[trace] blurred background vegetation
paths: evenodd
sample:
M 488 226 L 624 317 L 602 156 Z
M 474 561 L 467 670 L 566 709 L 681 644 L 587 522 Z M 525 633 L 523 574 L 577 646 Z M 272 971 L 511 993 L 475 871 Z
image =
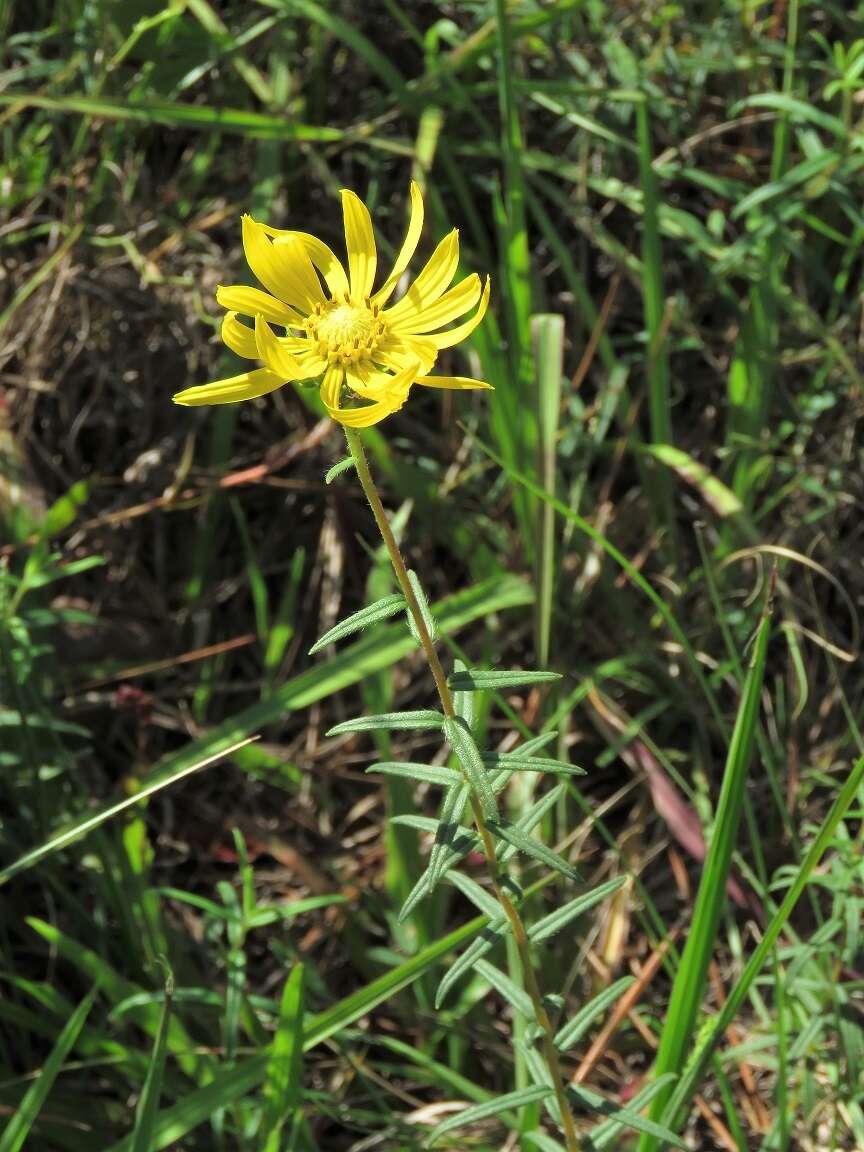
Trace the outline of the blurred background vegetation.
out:
M 628 973 L 639 991 L 620 1018 L 600 1019 L 570 1056 L 569 1072 L 613 1100 L 628 1101 L 649 1071 L 693 897 L 766 576 L 777 565 L 776 614 L 742 836 L 704 1007 L 719 1008 L 862 747 L 859 615 L 862 603 L 862 324 L 864 8 L 860 3 L 399 0 L 0 0 L 0 739 L 3 907 L 0 934 L 0 1150 L 419 1149 L 441 1099 L 482 1101 L 520 1081 L 507 1042 L 507 1005 L 480 1004 L 482 973 L 433 1011 L 430 980 L 471 909 L 457 893 L 420 907 L 408 926 L 394 921 L 427 846 L 422 835 L 383 818 L 427 802 L 422 788 L 363 774 L 376 753 L 414 761 L 438 752 L 417 738 L 324 737 L 331 724 L 364 708 L 429 707 L 434 693 L 401 622 L 312 660 L 307 648 L 337 618 L 392 589 L 353 475 L 325 486 L 324 473 L 345 451 L 312 392 L 287 389 L 238 409 L 179 411 L 169 400 L 177 389 L 231 373 L 236 360 L 219 342 L 215 286 L 248 279 L 238 240 L 240 213 L 315 232 L 340 249 L 339 187 L 355 188 L 372 210 L 385 263 L 401 240 L 410 177 L 427 191 L 425 250 L 457 224 L 466 268 L 493 275 L 491 316 L 442 369 L 485 376 L 495 394 L 419 397 L 369 437 L 369 448 L 412 565 L 423 575 L 451 649 L 477 664 L 548 665 L 565 676 L 556 692 L 499 701 L 483 720 L 492 747 L 531 724 L 559 732 L 560 753 L 588 770 L 549 816 L 552 838 L 591 881 L 624 874 L 628 885 L 543 952 L 543 968 L 572 1008 Z M 861 805 L 851 811 L 697 1096 L 686 1134 L 696 1149 L 862 1149 Z M 500 1149 L 508 1137 L 497 1119 L 468 1132 L 459 1148 Z M 515 1146 L 532 1148 L 540 1117 L 526 1109 Z M 101 817 L 146 788 L 148 799 Z

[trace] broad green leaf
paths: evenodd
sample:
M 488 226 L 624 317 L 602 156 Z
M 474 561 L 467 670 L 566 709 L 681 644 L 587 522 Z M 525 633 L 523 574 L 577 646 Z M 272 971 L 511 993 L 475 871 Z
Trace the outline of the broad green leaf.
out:
M 53 1050 L 43 1062 L 38 1076 L 31 1082 L 20 1103 L 0 1136 L 0 1152 L 18 1152 L 22 1149 L 66 1059 L 76 1042 L 92 1007 L 98 990 L 96 985 L 75 1010 L 60 1032 Z
M 493 820 L 497 817 L 497 802 L 489 775 L 484 764 L 483 759 L 465 722 L 461 717 L 444 717 L 444 735 L 462 767 L 486 819 Z
M 318 639 L 309 651 L 309 655 L 313 655 L 326 646 L 364 629 L 370 625 L 393 616 L 405 609 L 405 602 L 401 594 L 394 594 L 383 598 L 353 614 L 337 624 Z
M 428 730 L 439 729 L 444 726 L 445 717 L 439 711 L 428 710 L 413 710 L 360 717 L 345 721 L 334 726 L 327 733 L 328 737 L 347 733 L 382 730 Z
M 577 897 L 540 920 L 530 928 L 528 934 L 532 943 L 537 944 L 557 933 L 573 919 L 605 899 L 620 888 L 626 883 L 626 877 L 616 877 Z
M 564 1052 L 574 1046 L 581 1038 L 597 1017 L 603 1013 L 608 1007 L 617 1002 L 626 990 L 633 984 L 634 979 L 631 975 L 620 979 L 601 992 L 585 1005 L 559 1030 L 554 1039 L 555 1045 Z
M 469 1107 L 463 1111 L 450 1116 L 434 1128 L 429 1137 L 429 1143 L 434 1144 L 441 1136 L 454 1129 L 499 1115 L 503 1112 L 542 1100 L 552 1093 L 553 1089 L 545 1085 L 534 1085 L 505 1094 L 485 1103 Z
M 498 690 L 506 688 L 530 686 L 534 684 L 559 681 L 562 677 L 559 673 L 544 671 L 493 671 L 468 670 L 453 672 L 448 679 L 448 684 L 452 689 L 462 691 Z

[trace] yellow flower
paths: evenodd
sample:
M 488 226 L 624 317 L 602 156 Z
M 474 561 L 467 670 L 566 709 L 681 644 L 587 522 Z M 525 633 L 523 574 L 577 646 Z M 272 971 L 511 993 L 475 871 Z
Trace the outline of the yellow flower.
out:
M 181 405 L 230 403 L 262 396 L 292 381 L 321 380 L 320 393 L 329 415 L 344 425 L 359 428 L 373 425 L 402 407 L 413 384 L 450 389 L 489 388 L 488 384 L 471 378 L 429 375 L 439 351 L 463 341 L 483 319 L 489 301 L 489 280 L 483 285 L 475 272 L 450 289 L 459 259 L 458 230 L 446 235 L 403 297 L 390 307 L 386 306 L 416 250 L 425 216 L 420 188 L 412 182 L 408 232 L 393 268 L 381 287 L 373 293 L 377 264 L 376 246 L 369 211 L 352 191 L 341 191 L 348 264 L 348 273 L 328 245 L 309 233 L 271 228 L 245 215 L 242 220 L 243 247 L 249 266 L 265 290 L 239 285 L 219 287 L 216 300 L 228 310 L 220 330 L 225 345 L 242 357 L 263 362 L 264 366 L 231 378 L 184 390 L 172 398 Z M 457 327 L 440 330 L 477 306 L 476 313 Z M 253 321 L 254 327 L 241 321 L 241 315 Z M 358 398 L 366 403 L 344 405 Z

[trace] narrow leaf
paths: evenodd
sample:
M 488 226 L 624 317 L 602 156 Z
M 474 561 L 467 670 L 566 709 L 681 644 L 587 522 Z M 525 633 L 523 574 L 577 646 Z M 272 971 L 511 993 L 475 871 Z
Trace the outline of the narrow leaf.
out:
M 506 1111 L 542 1100 L 554 1091 L 549 1086 L 536 1085 L 517 1090 L 481 1104 L 475 1105 L 448 1117 L 433 1129 L 428 1142 L 432 1144 L 443 1135 L 452 1130 L 475 1122 L 497 1116 Z
M 349 456 L 344 458 L 330 468 L 325 475 L 325 484 L 329 485 L 341 475 L 355 466 L 355 462 L 353 457 Z
M 455 872 L 447 876 L 448 881 L 461 892 L 476 906 L 479 911 L 488 916 L 491 922 L 501 919 L 504 914 L 500 904 L 491 894 L 473 879 L 459 872 Z
M 173 976 L 169 971 L 166 979 L 163 1005 L 159 1025 L 142 1091 L 136 1109 L 131 1152 L 151 1152 L 156 1120 L 158 1114 L 164 1070 L 174 987 Z
M 438 635 L 438 628 L 430 609 L 423 589 L 418 577 L 414 571 L 409 570 L 408 575 L 409 581 L 414 592 L 425 626 L 430 638 L 435 641 Z M 407 611 L 407 620 L 413 636 L 419 645 L 420 637 L 416 630 L 416 626 L 411 613 Z
M 368 606 L 361 609 L 337 624 L 318 639 L 309 651 L 309 655 L 313 655 L 328 645 L 355 633 L 370 625 L 393 616 L 406 608 L 404 598 L 398 593 L 383 598 Z
M 524 835 L 528 835 L 542 821 L 545 816 L 555 805 L 565 790 L 566 785 L 562 784 L 551 789 L 537 800 L 519 819 L 514 826 Z M 509 861 L 516 853 L 518 849 L 516 843 L 506 843 L 500 846 L 499 858 L 502 863 Z
M 603 900 L 616 891 L 626 883 L 626 877 L 617 877 L 579 896 L 540 920 L 530 929 L 528 934 L 531 941 L 536 944 L 555 934 L 573 919 Z
M 626 990 L 635 981 L 631 975 L 620 979 L 601 992 L 585 1005 L 559 1030 L 554 1039 L 555 1045 L 562 1051 L 569 1050 L 579 1041 L 597 1017 L 603 1014 L 609 1006 L 617 1002 Z
M 517 753 L 503 754 L 483 752 L 482 755 L 483 761 L 487 768 L 500 770 L 505 769 L 510 772 L 519 771 L 545 773 L 552 775 L 567 776 L 586 776 L 585 770 L 581 768 L 556 759 L 518 755 Z
M 489 671 L 467 670 L 452 673 L 448 680 L 449 685 L 453 690 L 468 691 L 492 690 L 528 686 L 539 683 L 559 681 L 562 677 L 556 672 L 519 670 L 505 671 Z
M 449 787 L 460 784 L 463 779 L 458 771 L 446 767 L 407 762 L 380 762 L 366 769 L 366 773 L 380 773 L 385 775 L 402 777 L 415 781 L 420 781 L 440 786 Z
M 511 1005 L 517 1011 L 528 1020 L 535 1020 L 534 1008 L 530 996 L 507 975 L 501 970 L 484 959 L 479 959 L 475 965 L 475 971 L 488 981 L 492 989 L 500 993 Z
M 0 1137 L 0 1152 L 20 1152 L 66 1058 L 76 1042 L 94 1002 L 98 990 L 95 986 L 78 1006 L 64 1026 L 52 1051 L 43 1064 L 39 1074 L 31 1083 Z
M 325 734 L 329 736 L 357 732 L 383 730 L 423 730 L 440 729 L 444 721 L 443 714 L 434 710 L 416 710 L 381 714 L 361 717 L 342 722 L 333 727 Z
M 466 830 L 461 829 L 459 823 L 468 801 L 469 789 L 467 784 L 462 783 L 446 792 L 442 805 L 435 841 L 432 846 L 427 874 L 427 890 L 430 894 L 440 881 L 449 865 L 447 861 L 449 851 L 455 849 L 457 837 Z
M 497 816 L 497 804 L 490 778 L 484 765 L 482 757 L 464 720 L 458 717 L 444 717 L 444 732 L 447 740 L 458 759 L 472 788 L 478 799 L 483 813 L 487 820 L 494 820 Z
M 510 929 L 509 921 L 499 920 L 494 922 L 489 922 L 478 937 L 474 939 L 462 955 L 457 958 L 441 980 L 436 991 L 435 1000 L 436 1009 L 440 1008 L 447 993 L 454 983 L 475 966 L 476 962 L 502 940 Z
M 621 1127 L 633 1129 L 656 1139 L 686 1150 L 688 1145 L 667 1128 L 632 1110 L 618 1106 L 583 1086 L 570 1083 L 567 1087 L 568 1095 L 572 1095 L 586 1108 L 596 1113 L 605 1114 L 610 1121 Z
M 302 1102 L 303 1032 L 304 1004 L 304 966 L 299 963 L 294 966 L 285 982 L 280 1003 L 279 1020 L 269 1055 L 264 1087 L 265 1106 L 262 1129 L 266 1136 L 263 1152 L 279 1152 L 282 1146 L 281 1133 L 286 1121 L 292 1120 Z
M 570 879 L 579 880 L 578 872 L 562 857 L 528 834 L 518 825 L 505 820 L 489 821 L 490 831 L 504 841 L 509 846 L 543 863 L 548 867 Z

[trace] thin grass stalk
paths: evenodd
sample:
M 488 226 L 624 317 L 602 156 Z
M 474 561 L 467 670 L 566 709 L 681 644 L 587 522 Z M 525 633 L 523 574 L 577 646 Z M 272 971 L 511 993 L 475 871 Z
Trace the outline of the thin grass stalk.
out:
M 493 838 L 478 798 L 472 789 L 470 802 L 475 825 L 481 841 L 493 891 L 508 920 L 521 963 L 523 977 L 542 1036 L 542 1052 L 551 1080 L 563 1126 L 567 1152 L 579 1152 L 579 1143 L 571 1110 L 565 1093 L 564 1082 L 554 1038 L 554 1030 L 546 1009 L 531 956 L 528 934 L 519 912 L 504 889 Z M 453 719 L 457 714 L 446 677 L 395 538 L 369 467 L 361 437 L 356 431 L 346 427 L 345 432 L 349 450 L 354 460 L 357 474 L 392 564 L 397 581 L 404 596 L 438 693 L 444 715 Z
M 692 916 L 690 931 L 673 987 L 660 1040 L 654 1071 L 657 1078 L 669 1073 L 678 1074 L 694 1041 L 698 1014 L 716 939 L 742 808 L 747 774 L 754 746 L 771 619 L 770 598 L 762 617 L 728 752 L 715 823 Z M 660 1120 L 672 1092 L 671 1086 L 659 1092 L 652 1104 L 650 1119 Z M 644 1133 L 639 1142 L 639 1152 L 656 1152 L 658 1142 L 656 1137 Z

